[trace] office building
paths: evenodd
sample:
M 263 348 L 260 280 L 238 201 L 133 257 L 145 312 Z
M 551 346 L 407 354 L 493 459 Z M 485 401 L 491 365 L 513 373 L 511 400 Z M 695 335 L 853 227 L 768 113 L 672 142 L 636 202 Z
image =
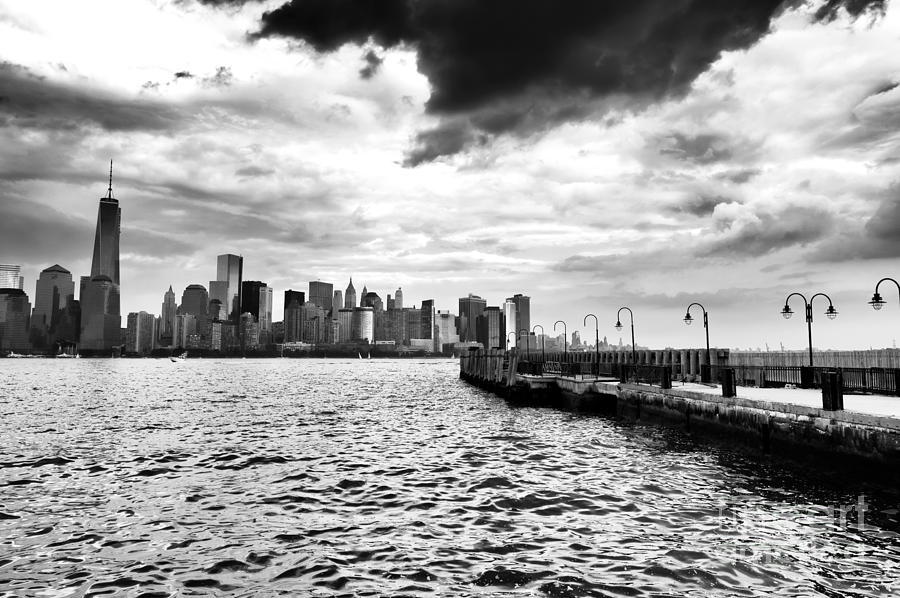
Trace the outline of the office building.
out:
M 243 277 L 243 259 L 241 256 L 230 254 L 217 255 L 217 281 L 223 281 L 228 283 L 228 289 L 224 304 L 228 312 L 228 319 L 235 324 L 239 322 L 241 307 L 241 296 Z
M 178 309 L 179 313 L 193 315 L 196 322 L 196 327 L 195 334 L 205 335 L 208 320 L 209 298 L 207 290 L 203 285 L 195 284 L 190 284 L 184 291 L 182 295 L 181 304 Z
M 156 319 L 152 314 L 142 311 L 137 313 L 133 312 L 128 314 L 127 319 L 127 326 L 126 339 L 124 351 L 128 353 L 143 355 L 149 355 L 155 347 L 154 341 L 156 336 Z
M 381 299 L 377 293 L 373 292 L 366 292 L 361 301 L 361 307 L 370 307 L 377 311 L 383 311 L 383 304 Z
M 284 305 L 285 309 L 295 301 L 300 307 L 306 302 L 306 297 L 305 292 L 301 291 L 296 291 L 289 289 L 284 292 Z
M 320 306 L 308 300 L 300 309 L 300 316 L 302 324 L 301 341 L 313 344 L 317 344 L 326 342 L 328 334 L 328 321 L 326 310 Z
M 345 291 L 344 296 L 344 308 L 351 309 L 356 306 L 356 301 L 357 297 L 355 289 L 352 282 L 352 276 L 348 285 Z
M 402 288 L 398 287 L 395 293 L 394 298 L 394 303 L 395 309 L 403 309 L 403 295 Z
M 419 334 L 416 338 L 423 339 L 435 339 L 435 334 L 434 330 L 435 326 L 435 317 L 434 300 L 424 300 L 422 304 L 420 312 L 420 321 L 421 325 Z
M 304 294 L 293 291 L 285 291 L 285 298 L 284 323 L 284 343 L 301 342 L 303 329 L 302 308 L 303 304 L 301 300 Z
M 317 305 L 327 312 L 332 309 L 333 295 L 333 284 L 320 281 L 309 281 L 309 301 Z
M 271 344 L 272 340 L 272 330 L 273 320 L 272 316 L 273 306 L 273 289 L 267 285 L 259 288 L 259 297 L 258 301 L 259 305 L 258 319 L 260 334 L 260 345 L 266 345 Z
M 36 283 L 36 289 L 34 299 L 34 309 L 31 320 L 31 332 L 32 342 L 35 347 L 46 348 L 54 342 L 54 333 L 61 313 L 74 298 L 74 284 L 71 273 L 66 269 L 56 264 L 42 271 Z
M 396 304 L 394 299 L 392 298 L 391 294 L 387 294 L 385 302 L 386 306 L 386 310 L 390 311 L 395 309 L 396 308 Z
M 5 351 L 21 352 L 30 350 L 29 334 L 31 310 L 31 305 L 28 297 L 23 290 L 16 288 L 2 287 L 0 291 L 0 350 Z
M 335 318 L 339 310 L 343 308 L 343 295 L 342 291 L 338 290 L 334 290 L 331 312 Z
M 175 295 L 171 285 L 165 294 L 161 309 L 159 333 L 161 344 L 168 346 L 172 345 L 172 341 L 174 334 L 174 324 L 177 313 L 177 305 L 175 299 Z
M 504 316 L 504 320 L 510 327 L 515 325 L 516 319 L 516 306 L 512 299 L 507 299 L 504 304 L 503 308 Z M 508 333 L 504 340 L 508 345 L 508 349 L 517 346 L 516 340 L 510 340 L 510 335 Z M 517 339 L 518 337 L 518 330 L 508 330 L 507 333 L 511 332 L 515 334 L 511 335 Z
M 457 333 L 455 324 L 456 318 L 451 312 L 437 310 L 435 318 L 437 331 L 436 346 L 436 351 L 441 352 L 446 344 L 454 344 L 459 342 L 459 336 Z
M 336 339 L 336 342 L 348 342 L 352 339 L 351 331 L 352 333 L 353 308 L 345 308 L 340 309 L 337 313 L 338 327 L 339 333 Z
M 459 299 L 459 324 L 458 331 L 461 342 L 470 342 L 477 341 L 477 320 L 482 314 L 486 307 L 486 301 L 482 298 L 476 295 L 470 294 L 466 297 Z
M 121 344 L 119 245 L 121 214 L 118 200 L 113 197 L 112 184 L 112 163 L 111 161 L 108 194 L 99 203 L 91 268 L 91 278 L 83 286 L 81 298 L 81 331 L 80 340 L 82 349 L 92 351 L 107 351 Z
M 243 281 L 241 285 L 241 304 L 240 309 L 242 316 L 247 313 L 251 314 L 256 322 L 259 323 L 260 301 L 260 290 L 268 285 L 260 281 Z
M 374 342 L 374 308 L 370 307 L 353 307 L 351 326 L 351 340 L 372 343 Z
M 24 279 L 21 275 L 21 267 L 18 265 L 0 264 L 0 289 L 13 289 L 24 290 Z
M 503 311 L 496 305 L 491 307 L 486 307 L 482 313 L 476 320 L 476 341 L 482 344 L 485 349 L 501 349 L 505 348 L 506 329 Z
M 530 310 L 530 297 L 520 294 L 516 294 L 512 297 L 507 299 L 507 301 L 512 301 L 515 306 L 515 326 L 514 331 L 511 324 L 507 324 L 509 329 L 516 332 L 516 337 L 523 336 L 531 331 Z
M 230 302 L 228 288 L 228 281 L 223 281 L 215 280 L 209 282 L 209 295 L 210 305 L 214 301 L 218 302 L 216 311 L 209 310 L 209 319 L 212 321 L 228 321 L 230 317 Z
M 190 346 L 189 338 L 197 335 L 197 325 L 196 318 L 190 314 L 177 314 L 174 321 L 172 346 L 184 349 Z

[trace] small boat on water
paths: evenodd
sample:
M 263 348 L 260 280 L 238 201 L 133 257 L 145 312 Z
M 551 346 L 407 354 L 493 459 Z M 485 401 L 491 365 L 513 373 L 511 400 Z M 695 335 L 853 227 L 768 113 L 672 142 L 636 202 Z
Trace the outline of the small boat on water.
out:
M 186 351 L 178 355 L 174 355 L 170 356 L 170 360 L 173 362 L 183 362 L 187 357 L 188 353 Z

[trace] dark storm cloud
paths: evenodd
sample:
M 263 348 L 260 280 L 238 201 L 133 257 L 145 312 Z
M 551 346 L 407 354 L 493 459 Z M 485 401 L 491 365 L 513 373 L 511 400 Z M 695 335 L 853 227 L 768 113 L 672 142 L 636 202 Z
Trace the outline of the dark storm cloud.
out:
M 405 166 L 416 166 L 424 162 L 432 161 L 439 157 L 458 153 L 465 147 L 472 144 L 479 136 L 483 140 L 484 136 L 480 134 L 464 119 L 446 120 L 435 128 L 421 132 L 416 135 L 415 146 L 408 154 L 404 162 Z
M 80 249 L 89 251 L 93 233 L 94 224 L 86 219 L 76 218 L 48 207 L 42 207 L 38 210 L 33 205 L 7 194 L 0 188 L 0 203 L 3 207 L 3 215 L 0 219 L 0 255 L 28 255 L 28 259 L 34 262 L 58 262 L 64 265 L 65 260 Z
M 445 116 L 470 116 L 502 103 L 512 117 L 492 116 L 493 132 L 516 132 L 523 122 L 524 106 L 553 105 L 574 95 L 584 97 L 583 105 L 570 104 L 559 112 L 545 108 L 545 119 L 581 118 L 592 111 L 591 102 L 616 96 L 629 97 L 633 106 L 685 93 L 694 79 L 724 51 L 749 47 L 768 31 L 772 19 L 785 5 L 784 0 L 632 0 L 570 0 L 556 3 L 538 0 L 293 0 L 263 14 L 260 29 L 252 37 L 281 36 L 305 41 L 318 52 L 330 52 L 348 43 L 363 45 L 371 40 L 384 48 L 405 45 L 417 48 L 419 70 L 428 77 L 433 89 L 426 106 L 430 113 Z M 883 9 L 883 0 L 826 0 L 816 18 L 833 19 L 843 7 L 856 16 L 872 8 Z M 409 166 L 452 152 L 435 150 L 433 146 L 415 150 L 407 159 Z M 208 5 L 243 5 L 242 0 L 201 0 Z M 473 123 L 474 127 L 487 130 L 488 123 Z M 468 144 L 456 143 L 456 153 Z
M 109 131 L 166 130 L 175 127 L 181 118 L 180 112 L 171 106 L 144 99 L 124 99 L 105 92 L 80 89 L 48 81 L 44 77 L 38 76 L 25 67 L 3 62 L 0 66 L 0 88 L 3 92 L 0 102 L 0 126 L 65 130 L 72 130 L 84 125 L 97 125 Z
M 670 208 L 671 211 L 689 214 L 700 217 L 712 214 L 716 206 L 722 203 L 728 203 L 732 200 L 722 196 L 714 196 L 701 194 L 697 194 L 689 197 L 683 202 Z
M 868 259 L 895 258 L 900 257 L 900 196 L 900 185 L 895 185 L 886 191 L 873 215 L 859 228 L 848 227 L 841 231 L 841 235 L 825 247 L 809 256 L 812 261 L 823 262 Z
M 363 58 L 365 62 L 365 66 L 359 71 L 361 78 L 366 79 L 371 79 L 378 71 L 384 60 L 376 54 L 373 50 L 369 50 L 364 54 Z
M 702 134 L 690 136 L 675 132 L 661 140 L 659 152 L 664 155 L 669 155 L 677 159 L 698 164 L 707 164 L 730 160 L 733 155 L 728 139 L 722 136 L 714 134 Z
M 804 246 L 822 239 L 834 230 L 835 220 L 833 215 L 825 210 L 795 206 L 790 206 L 773 213 L 761 213 L 748 222 L 732 223 L 713 240 L 702 244 L 694 253 L 699 257 L 726 257 L 731 258 L 759 256 L 797 245 Z
M 736 184 L 743 184 L 749 181 L 753 178 L 757 176 L 762 172 L 760 169 L 752 168 L 747 168 L 743 169 L 732 170 L 715 175 L 715 178 L 722 180 L 726 180 Z

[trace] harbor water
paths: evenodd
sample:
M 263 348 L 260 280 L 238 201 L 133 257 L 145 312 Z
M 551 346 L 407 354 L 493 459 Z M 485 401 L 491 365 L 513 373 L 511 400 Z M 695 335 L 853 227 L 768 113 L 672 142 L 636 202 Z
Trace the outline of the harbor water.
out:
M 900 593 L 900 513 L 895 490 L 816 475 L 726 446 L 697 443 L 678 430 L 556 410 L 516 407 L 458 380 L 459 364 L 454 360 L 190 359 L 180 363 L 157 359 L 3 360 L 0 370 L 0 596 L 185 596 L 189 595 L 454 596 L 882 596 Z

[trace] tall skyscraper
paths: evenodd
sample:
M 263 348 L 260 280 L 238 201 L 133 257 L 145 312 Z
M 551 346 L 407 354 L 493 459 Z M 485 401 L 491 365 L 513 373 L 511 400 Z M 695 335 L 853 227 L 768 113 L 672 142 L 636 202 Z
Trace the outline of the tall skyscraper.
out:
M 143 311 L 137 313 L 133 312 L 128 314 L 127 319 L 127 328 L 125 348 L 126 352 L 142 355 L 148 355 L 155 347 L 156 320 L 153 315 Z
M 21 267 L 18 265 L 0 264 L 0 289 L 15 289 L 24 290 L 24 280 L 21 274 Z
M 438 330 L 436 341 L 436 351 L 440 352 L 446 344 L 451 344 L 459 342 L 459 337 L 456 331 L 455 318 L 451 312 L 447 311 L 436 311 L 436 326 Z
M 332 305 L 332 309 L 331 310 L 334 318 L 336 318 L 339 310 L 343 308 L 343 296 L 342 291 L 338 290 L 334 290 Z
M 304 293 L 290 290 L 285 292 L 284 327 L 284 342 L 297 342 L 302 340 L 303 325 L 302 316 L 303 297 Z
M 356 307 L 356 303 L 357 297 L 355 289 L 352 282 L 352 276 L 344 294 L 344 308 L 349 309 Z
M 266 335 L 264 341 L 261 337 L 261 342 L 267 344 L 271 341 L 271 337 L 273 320 L 273 289 L 267 285 L 259 289 L 259 308 L 258 317 L 260 333 Z
M 43 347 L 47 346 L 54 341 L 52 332 L 56 326 L 61 313 L 74 298 L 74 284 L 71 273 L 57 264 L 42 271 L 36 283 L 36 287 L 34 309 L 31 320 L 32 338 L 35 344 Z
M 351 329 L 351 340 L 356 340 L 370 343 L 374 342 L 374 308 L 370 307 L 357 307 L 352 310 Z
M 164 295 L 164 299 L 161 308 L 161 320 L 159 333 L 160 339 L 167 344 L 171 343 L 174 333 L 175 316 L 177 315 L 177 307 L 173 290 L 171 285 Z
M 320 281 L 309 281 L 309 301 L 320 307 L 328 313 L 332 308 L 333 296 L 333 284 Z
M 305 296 L 305 292 L 301 291 L 296 291 L 289 289 L 284 292 L 284 307 L 285 313 L 284 320 L 287 321 L 287 311 L 291 304 L 296 301 L 298 307 L 301 307 L 306 301 Z M 293 340 L 299 340 L 299 335 L 298 338 Z
M 113 198 L 112 183 L 112 161 L 111 161 L 108 193 L 106 197 L 100 199 L 91 269 L 91 279 L 84 284 L 81 302 L 81 349 L 96 351 L 107 351 L 121 344 L 119 246 L 121 210 L 117 199 Z
M 517 316 L 516 306 L 512 299 L 507 299 L 504 304 L 503 308 L 504 318 L 508 328 L 516 326 Z M 518 330 L 508 330 L 508 332 L 515 332 L 515 338 L 518 339 Z M 517 344 L 514 340 L 508 347 L 513 347 L 517 346 Z M 506 340 L 504 341 L 508 342 L 508 338 L 503 340 Z
M 476 321 L 477 336 L 476 340 L 481 343 L 485 349 L 504 349 L 506 340 L 506 331 L 505 320 L 503 312 L 499 307 L 493 306 L 491 307 L 486 307 Z
M 224 303 L 228 312 L 228 319 L 235 324 L 239 323 L 241 308 L 241 303 L 243 259 L 241 256 L 230 254 L 217 255 L 217 280 L 228 282 L 228 287 L 227 296 Z
M 515 306 L 515 330 L 512 329 L 512 325 L 507 319 L 507 327 L 511 329 L 510 331 L 515 331 L 517 340 L 521 336 L 530 333 L 531 329 L 530 318 L 530 297 L 520 294 L 516 294 L 512 297 L 507 299 L 507 301 L 512 301 Z M 528 332 L 520 332 L 524 330 Z
M 484 311 L 486 307 L 486 301 L 480 297 L 471 293 L 466 297 L 459 299 L 459 314 L 460 320 L 459 331 L 460 341 L 465 342 L 473 342 L 478 340 L 477 337 L 476 325 L 477 319 Z
M 394 309 L 403 309 L 403 295 L 402 288 L 398 288 L 395 293 L 394 300 Z
M 202 336 L 207 336 L 207 324 L 209 320 L 208 307 L 209 309 L 209 296 L 207 290 L 203 285 L 197 284 L 191 284 L 184 290 L 179 311 L 182 314 L 189 314 L 194 316 L 196 324 L 196 333 Z
M 383 304 L 381 299 L 376 292 L 367 292 L 362 298 L 361 303 L 361 307 L 372 307 L 376 311 L 383 311 Z
M 259 322 L 260 304 L 260 290 L 268 285 L 260 281 L 243 281 L 241 285 L 241 303 L 240 310 L 241 314 L 250 313 L 254 317 L 254 321 Z
M 435 321 L 435 317 L 434 300 L 426 300 L 422 302 L 420 314 L 421 327 L 419 336 L 416 338 L 425 339 L 434 339 L 435 337 L 434 331 Z
M 360 301 L 359 306 L 363 308 L 363 301 L 368 292 L 366 285 L 364 285 L 360 297 Z
M 31 312 L 31 305 L 28 297 L 24 291 L 18 288 L 0 287 L 0 350 L 9 351 L 25 351 L 30 349 L 29 336 L 29 323 Z
M 214 314 L 211 309 L 209 314 L 210 320 L 229 321 L 231 312 L 228 286 L 228 282 L 223 280 L 215 280 L 209 282 L 209 293 L 210 305 L 213 301 L 217 301 L 218 309 Z

